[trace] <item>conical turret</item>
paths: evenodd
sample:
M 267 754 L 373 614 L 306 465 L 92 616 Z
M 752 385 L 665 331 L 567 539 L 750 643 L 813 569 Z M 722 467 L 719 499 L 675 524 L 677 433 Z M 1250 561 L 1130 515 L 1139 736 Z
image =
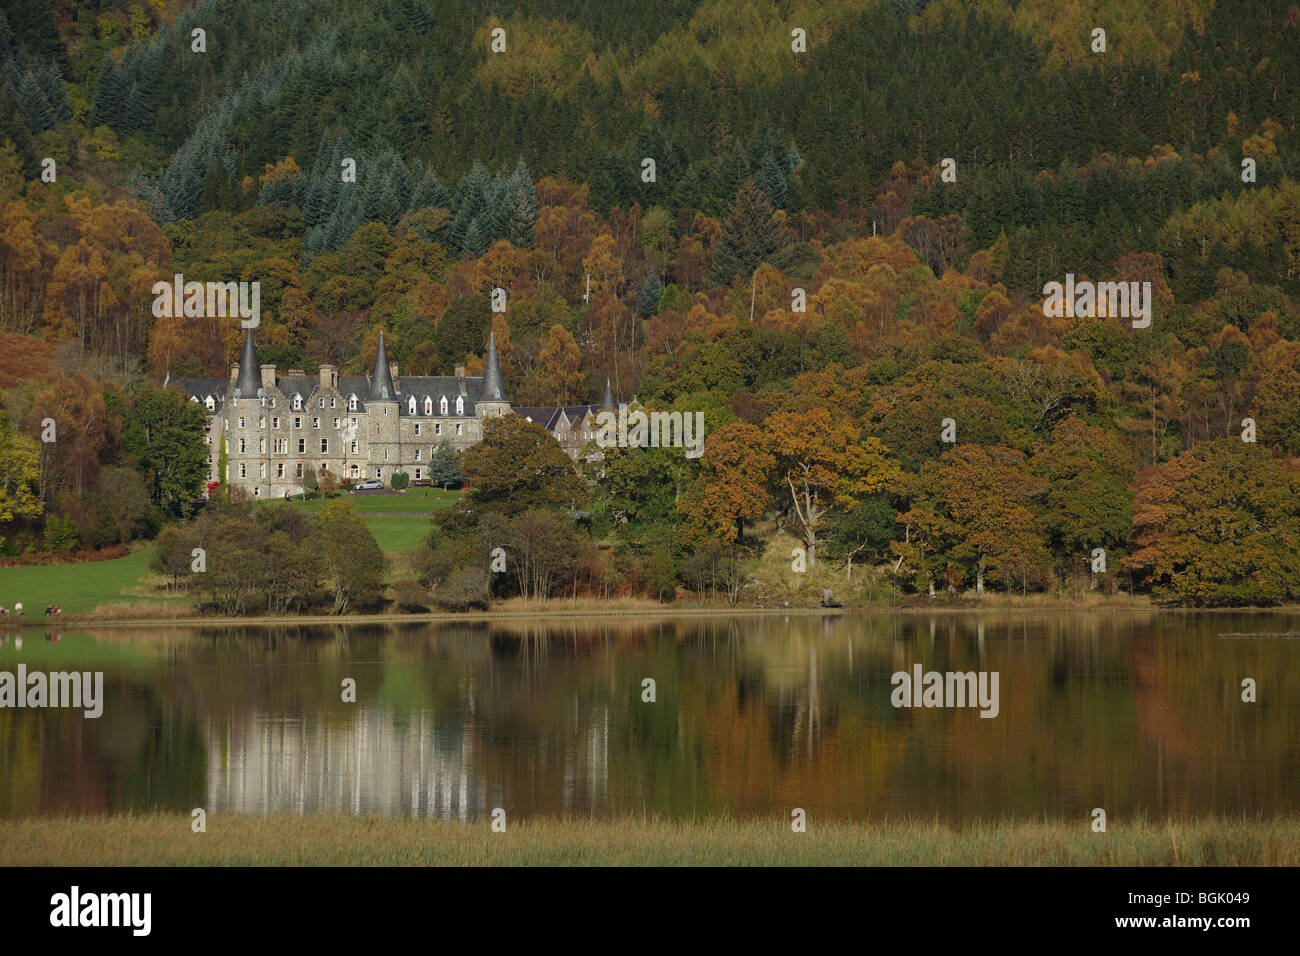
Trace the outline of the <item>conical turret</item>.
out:
M 485 360 L 485 367 L 482 392 L 479 398 L 480 402 L 509 402 L 505 391 L 495 343 L 494 333 L 490 333 L 487 354 Z
M 397 391 L 393 381 L 387 356 L 384 336 L 381 330 L 378 344 L 374 370 L 371 378 L 370 401 L 397 401 Z
M 607 378 L 606 386 L 600 407 L 602 410 L 617 411 L 617 405 L 614 399 L 612 391 L 612 387 L 609 379 Z
M 244 399 L 256 398 L 260 385 L 260 372 L 258 359 L 254 343 L 252 329 L 247 329 L 242 353 L 239 363 L 239 368 L 235 391 L 235 398 Z

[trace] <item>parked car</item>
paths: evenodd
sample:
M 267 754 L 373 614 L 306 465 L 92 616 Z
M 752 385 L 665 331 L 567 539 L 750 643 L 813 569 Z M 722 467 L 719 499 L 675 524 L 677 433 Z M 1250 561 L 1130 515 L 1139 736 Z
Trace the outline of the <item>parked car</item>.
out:
M 416 479 L 411 481 L 411 487 L 416 488 L 430 488 L 434 487 L 434 482 L 430 479 Z
M 354 490 L 382 490 L 385 486 L 383 481 L 379 479 L 370 479 L 361 482 L 354 486 Z

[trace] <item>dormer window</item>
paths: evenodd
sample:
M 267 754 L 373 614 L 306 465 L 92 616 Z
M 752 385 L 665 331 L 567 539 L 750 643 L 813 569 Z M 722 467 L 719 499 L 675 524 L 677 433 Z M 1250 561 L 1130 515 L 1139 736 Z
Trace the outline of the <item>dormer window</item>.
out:
M 456 413 L 458 416 L 463 415 L 464 403 L 464 398 L 458 396 L 456 400 Z
M 440 415 L 447 415 L 448 411 L 448 402 L 445 395 L 441 397 L 440 408 Z
M 414 416 L 417 412 L 416 400 L 414 396 L 411 396 L 408 403 L 408 414 Z
M 208 411 L 210 412 L 214 411 L 215 405 L 214 398 L 210 395 L 206 396 L 204 404 Z
M 357 398 L 355 394 L 349 394 L 349 410 L 353 411 L 357 410 Z
M 295 394 L 293 402 L 293 409 L 296 411 L 302 409 L 302 398 L 300 394 Z
M 433 405 L 431 397 L 426 396 L 424 407 L 424 414 L 427 416 L 432 415 Z

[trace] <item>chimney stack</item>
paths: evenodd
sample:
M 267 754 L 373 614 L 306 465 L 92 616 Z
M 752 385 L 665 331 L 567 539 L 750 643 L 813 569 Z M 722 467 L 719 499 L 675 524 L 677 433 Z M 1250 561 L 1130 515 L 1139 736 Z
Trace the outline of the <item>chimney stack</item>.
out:
M 275 374 L 276 366 L 273 364 L 260 364 L 261 376 L 261 381 L 263 389 L 269 389 L 275 387 Z
M 466 376 L 466 369 L 465 365 L 461 364 L 455 366 L 455 375 L 457 379 L 464 379 Z
M 398 362 L 390 362 L 389 364 L 390 374 L 394 381 L 396 383 L 399 377 Z
M 239 366 L 236 364 L 232 364 L 230 368 L 230 381 L 232 384 L 237 380 L 238 376 Z
M 334 373 L 335 369 L 333 365 L 323 364 L 319 366 L 319 382 L 321 390 L 333 387 L 334 383 Z

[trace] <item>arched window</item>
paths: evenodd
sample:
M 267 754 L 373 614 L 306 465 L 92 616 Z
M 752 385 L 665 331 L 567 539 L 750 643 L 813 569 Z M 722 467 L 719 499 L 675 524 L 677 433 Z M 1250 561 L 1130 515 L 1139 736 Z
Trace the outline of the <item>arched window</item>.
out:
M 445 395 L 441 397 L 440 408 L 440 414 L 445 416 L 448 412 L 448 402 Z
M 426 396 L 424 407 L 424 415 L 432 415 L 433 405 L 431 397 Z
M 463 415 L 464 403 L 463 397 L 457 397 L 456 402 L 456 412 L 458 416 Z

